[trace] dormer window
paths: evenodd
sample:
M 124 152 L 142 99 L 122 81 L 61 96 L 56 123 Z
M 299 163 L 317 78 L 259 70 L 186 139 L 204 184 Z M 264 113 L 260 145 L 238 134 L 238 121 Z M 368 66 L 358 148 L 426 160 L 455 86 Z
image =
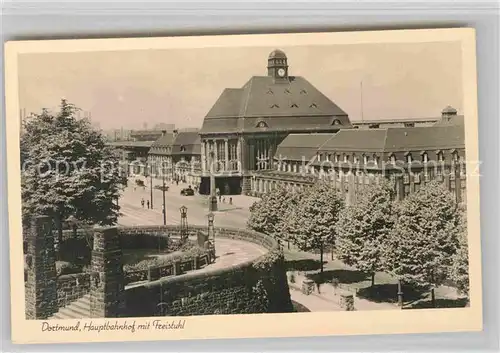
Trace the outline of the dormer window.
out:
M 272 89 L 269 88 L 267 92 L 265 93 L 270 94 L 274 94 L 274 91 L 273 93 Z
M 294 103 L 290 106 L 293 108 L 297 108 L 299 106 L 295 103 Z
M 301 89 L 300 94 L 307 94 L 307 91 L 305 89 Z
M 260 121 L 257 125 L 257 128 L 266 128 L 267 126 L 267 125 L 264 121 Z
M 183 152 L 187 151 L 186 150 L 185 146 L 181 145 L 180 147 L 180 151 Z
M 442 151 L 438 151 L 437 154 L 437 158 L 439 162 L 444 162 L 444 155 Z
M 276 103 L 272 105 L 271 104 L 270 108 L 279 108 L 279 107 Z
M 285 89 L 284 93 L 288 94 L 292 94 L 291 93 L 289 89 Z
M 316 103 L 312 103 L 310 106 L 310 108 L 317 108 L 317 104 Z
M 341 121 L 338 119 L 336 119 L 334 120 L 332 125 L 342 125 Z

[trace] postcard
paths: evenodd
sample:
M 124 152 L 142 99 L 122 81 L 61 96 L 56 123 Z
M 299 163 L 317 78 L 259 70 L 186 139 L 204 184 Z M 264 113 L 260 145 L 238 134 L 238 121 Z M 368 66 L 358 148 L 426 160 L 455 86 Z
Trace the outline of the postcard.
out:
M 473 28 L 327 33 L 309 33 L 106 39 L 15 41 L 6 43 L 6 79 L 9 229 L 11 272 L 12 338 L 15 343 L 49 343 L 384 334 L 471 331 L 482 330 L 478 131 L 475 44 Z

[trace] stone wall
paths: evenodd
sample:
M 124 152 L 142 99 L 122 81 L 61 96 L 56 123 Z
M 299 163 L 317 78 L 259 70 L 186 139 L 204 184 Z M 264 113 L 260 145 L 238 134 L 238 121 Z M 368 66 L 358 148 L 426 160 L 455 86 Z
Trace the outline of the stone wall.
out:
M 80 273 L 78 274 L 62 275 L 57 278 L 57 307 L 60 308 L 65 306 L 89 293 L 90 291 L 90 273 Z
M 236 229 L 216 228 L 216 237 L 230 238 L 248 241 L 258 244 L 269 250 L 266 254 L 256 259 L 223 269 L 209 270 L 164 278 L 154 282 L 129 287 L 125 291 L 126 305 L 127 311 L 126 316 L 132 317 L 151 316 L 183 316 L 192 315 L 291 312 L 293 310 L 286 278 L 283 255 L 279 246 L 271 237 L 257 232 Z

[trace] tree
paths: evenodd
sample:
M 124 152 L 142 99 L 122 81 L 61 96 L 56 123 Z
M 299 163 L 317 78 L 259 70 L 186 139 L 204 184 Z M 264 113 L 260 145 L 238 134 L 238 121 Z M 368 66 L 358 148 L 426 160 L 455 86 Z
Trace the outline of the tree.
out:
M 62 242 L 62 230 L 65 219 L 71 216 L 82 222 L 103 225 L 111 225 L 116 222 L 119 212 L 117 201 L 124 182 L 119 164 L 119 157 L 115 150 L 106 144 L 105 138 L 100 132 L 93 129 L 89 120 L 76 118 L 75 114 L 79 109 L 73 105 L 62 99 L 59 112 L 52 114 L 44 109 L 41 114 L 31 116 L 25 123 L 24 132 L 21 137 L 22 199 L 23 219 L 25 223 L 34 215 L 42 214 L 53 216 L 58 230 L 58 244 Z
M 457 226 L 461 220 L 453 194 L 446 190 L 441 183 L 434 181 L 421 188 L 418 192 L 411 194 L 397 205 L 396 210 L 397 217 L 395 225 L 388 238 L 384 251 L 384 262 L 388 271 L 395 275 L 403 283 L 408 283 L 423 288 L 431 288 L 432 303 L 435 307 L 435 297 L 434 288 L 442 283 L 445 278 L 453 255 L 456 251 L 458 244 Z
M 264 233 L 272 236 L 276 239 L 287 240 L 286 225 L 286 219 L 290 209 L 297 206 L 302 194 L 298 191 L 289 190 L 282 186 L 279 186 L 263 195 L 262 199 L 255 203 L 250 208 L 251 214 L 248 221 L 248 227 L 256 231 Z
M 375 272 L 383 270 L 383 265 L 381 257 L 382 251 L 386 240 L 394 225 L 395 218 L 393 212 L 394 205 L 392 200 L 393 190 L 387 182 L 382 182 L 379 184 L 374 184 L 360 190 L 357 196 L 355 204 L 346 207 L 340 212 L 336 230 L 337 234 L 336 245 L 337 255 L 339 259 L 348 265 L 353 266 L 363 272 L 371 274 L 371 285 L 374 286 L 375 276 Z
M 462 293 L 469 295 L 469 274 L 468 247 L 467 230 L 466 213 L 462 212 L 458 231 L 459 235 L 459 245 L 457 251 L 452 258 L 452 262 L 450 270 L 450 278 L 455 284 L 458 290 Z
M 298 206 L 293 208 L 287 216 L 288 222 L 288 231 L 293 241 L 297 247 L 303 251 L 320 250 L 321 274 L 323 273 L 323 258 L 325 245 L 333 244 L 335 239 L 335 226 L 340 212 L 344 205 L 344 201 L 342 195 L 329 184 L 325 182 L 321 181 L 305 191 L 303 196 Z

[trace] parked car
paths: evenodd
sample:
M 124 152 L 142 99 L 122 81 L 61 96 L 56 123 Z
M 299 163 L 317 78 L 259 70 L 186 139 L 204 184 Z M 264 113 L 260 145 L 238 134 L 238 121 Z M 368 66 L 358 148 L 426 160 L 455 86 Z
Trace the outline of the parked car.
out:
M 154 189 L 155 188 L 156 189 L 168 191 L 169 190 L 169 186 L 165 185 L 166 186 L 160 185 L 155 185 Z
M 194 194 L 194 190 L 190 187 L 186 188 L 185 188 L 181 190 L 180 194 L 184 196 L 193 196 Z

